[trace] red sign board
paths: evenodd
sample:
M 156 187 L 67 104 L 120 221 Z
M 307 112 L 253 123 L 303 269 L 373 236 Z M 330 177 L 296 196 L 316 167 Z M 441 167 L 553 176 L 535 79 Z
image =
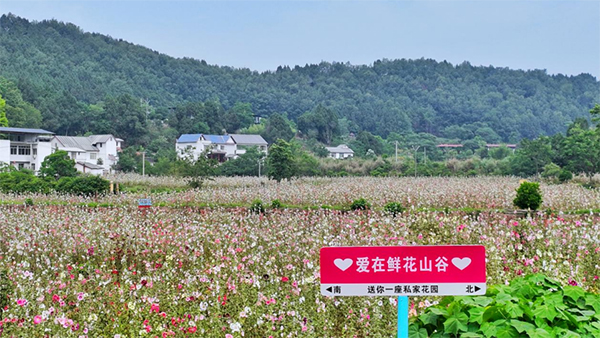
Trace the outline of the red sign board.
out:
M 449 245 L 447 246 L 411 246 L 389 247 L 325 247 L 320 250 L 321 290 L 323 295 L 334 296 L 391 296 L 462 295 L 485 295 L 486 281 L 485 247 L 478 245 Z

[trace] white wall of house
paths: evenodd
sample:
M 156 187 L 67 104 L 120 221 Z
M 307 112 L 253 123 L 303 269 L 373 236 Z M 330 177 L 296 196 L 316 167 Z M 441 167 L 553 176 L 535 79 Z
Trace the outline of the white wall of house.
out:
M 197 142 L 193 143 L 176 143 L 176 151 L 179 158 L 185 158 L 188 153 L 188 147 L 194 161 L 198 159 L 198 157 L 205 149 L 211 145 L 210 141 L 203 140 L 202 138 L 199 138 Z
M 10 144 L 11 144 L 10 140 L 0 140 L 0 162 L 4 163 L 5 164 L 9 164 L 11 163 L 10 158 Z
M 77 162 L 75 166 L 78 171 L 86 174 L 97 175 L 101 175 L 103 174 L 105 170 L 103 169 L 92 169 L 84 166 L 78 163 Z
M 98 158 L 102 158 L 102 162 L 101 166 L 103 166 L 105 170 L 111 170 L 112 166 L 118 162 L 117 142 L 114 137 L 110 137 L 108 141 L 104 143 L 100 142 L 95 145 L 99 152 L 95 159 L 90 158 L 88 162 L 92 163 L 97 164 Z

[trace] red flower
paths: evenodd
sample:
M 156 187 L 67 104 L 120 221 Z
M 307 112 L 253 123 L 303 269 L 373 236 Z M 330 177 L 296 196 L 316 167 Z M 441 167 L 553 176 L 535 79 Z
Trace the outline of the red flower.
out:
M 289 278 L 284 276 L 284 277 L 281 278 L 281 281 L 284 282 L 290 281 L 289 280 Z
M 197 328 L 195 327 L 189 327 L 188 330 L 189 333 L 195 333 L 197 330 Z

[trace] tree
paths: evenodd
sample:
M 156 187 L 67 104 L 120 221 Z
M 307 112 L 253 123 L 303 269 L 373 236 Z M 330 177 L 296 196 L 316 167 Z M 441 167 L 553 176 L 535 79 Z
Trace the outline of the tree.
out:
M 194 161 L 194 156 L 185 156 L 174 163 L 172 169 L 172 173 L 184 177 L 190 178 L 188 185 L 193 188 L 201 188 L 203 185 L 205 180 L 209 179 L 216 174 L 218 162 L 214 159 L 208 158 L 208 150 L 206 150 L 198 156 Z
M 53 153 L 45 158 L 41 165 L 40 172 L 40 176 L 45 177 L 54 178 L 58 180 L 62 177 L 74 177 L 78 175 L 77 169 L 75 167 L 75 161 L 69 157 L 67 151 L 58 150 Z
M 8 120 L 6 116 L 6 113 L 5 108 L 6 104 L 5 100 L 3 100 L 1 94 L 0 97 L 0 127 L 8 127 Z
M 592 129 L 584 130 L 576 128 L 571 130 L 571 135 L 563 139 L 562 155 L 567 163 L 566 168 L 575 173 L 583 173 L 591 180 L 594 174 L 600 172 L 600 137 L 599 133 Z
M 251 147 L 247 148 L 246 152 L 235 159 L 227 161 L 220 166 L 220 170 L 221 174 L 228 176 L 257 176 L 259 172 L 259 163 L 260 161 L 262 166 L 263 157 L 266 155 L 263 152 L 259 151 L 257 147 Z
M 284 140 L 279 139 L 269 148 L 269 154 L 267 158 L 268 168 L 268 177 L 279 182 L 283 179 L 290 180 L 295 174 L 295 163 L 290 144 Z
M 298 118 L 298 127 L 304 134 L 311 138 L 315 138 L 324 143 L 329 145 L 333 139 L 333 137 L 339 134 L 338 115 L 332 110 L 327 108 L 320 104 L 311 112 L 307 112 Z
M 279 139 L 289 141 L 294 135 L 294 133 L 290 126 L 290 124 L 286 117 L 278 113 L 273 113 L 269 118 L 265 126 L 264 137 L 268 143 L 272 143 Z
M 542 197 L 539 185 L 539 183 L 533 182 L 523 182 L 516 191 L 517 191 L 517 195 L 513 201 L 514 205 L 522 209 L 537 210 L 542 202 Z

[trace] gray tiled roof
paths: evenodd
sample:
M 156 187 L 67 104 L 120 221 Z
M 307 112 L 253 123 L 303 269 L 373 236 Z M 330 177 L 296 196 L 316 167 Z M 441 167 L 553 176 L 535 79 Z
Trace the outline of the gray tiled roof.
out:
M 354 151 L 347 146 L 342 144 L 336 147 L 326 147 L 327 150 L 331 153 L 354 153 Z
M 52 135 L 55 133 L 41 129 L 18 128 L 6 127 L 0 127 L 0 132 L 13 133 L 18 133 L 37 134 L 41 134 Z
M 84 162 L 78 161 L 77 164 L 84 166 L 90 169 L 98 170 L 102 170 L 105 168 L 99 165 L 88 162 Z
M 232 135 L 228 135 L 233 139 L 236 144 L 241 145 L 265 145 L 265 147 L 268 143 L 259 135 L 243 134 L 230 134 Z
M 92 135 L 88 136 L 92 144 L 101 143 L 106 143 L 109 139 L 113 137 L 113 135 L 109 134 L 104 134 L 100 135 Z
M 100 151 L 94 146 L 93 146 L 89 138 L 87 137 L 60 136 L 55 136 L 56 140 L 65 147 L 73 148 L 77 148 L 81 149 L 85 151 Z

